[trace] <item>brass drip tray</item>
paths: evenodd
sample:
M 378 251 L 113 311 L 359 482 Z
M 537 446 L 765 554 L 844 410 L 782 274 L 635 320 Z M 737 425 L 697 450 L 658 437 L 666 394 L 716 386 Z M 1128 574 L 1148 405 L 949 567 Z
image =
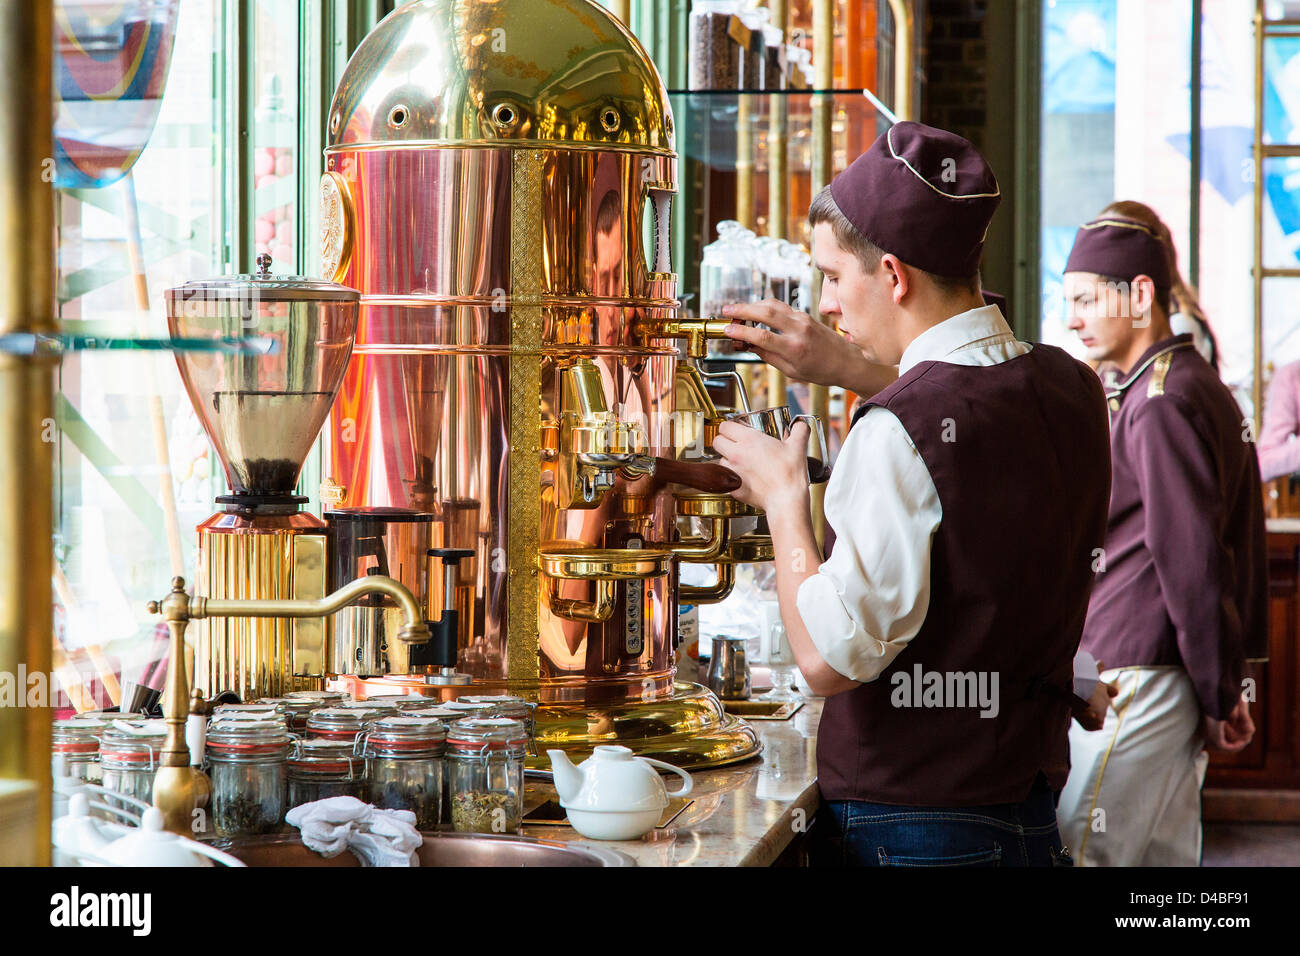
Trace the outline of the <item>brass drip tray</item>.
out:
M 766 720 L 783 721 L 788 719 L 803 707 L 804 701 L 773 701 L 753 699 L 749 700 L 720 700 L 726 712 L 743 717 L 748 720 Z
M 540 550 L 539 559 L 542 572 L 552 578 L 572 580 L 611 579 L 644 579 L 666 574 L 671 566 L 672 551 L 653 549 L 611 549 L 585 548 L 578 544 L 573 546 L 548 546 Z

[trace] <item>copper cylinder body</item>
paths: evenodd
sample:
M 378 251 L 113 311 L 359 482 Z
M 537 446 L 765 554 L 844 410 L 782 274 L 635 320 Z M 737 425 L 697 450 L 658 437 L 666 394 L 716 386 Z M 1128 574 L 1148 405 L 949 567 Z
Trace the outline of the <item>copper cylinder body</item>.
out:
M 673 314 L 673 278 L 650 273 L 641 237 L 648 182 L 673 182 L 675 160 L 618 150 L 389 148 L 329 150 L 326 166 L 345 180 L 356 226 L 355 244 L 341 282 L 363 291 L 357 343 L 328 428 L 326 479 L 342 487 L 341 506 L 386 505 L 434 512 L 436 546 L 473 549 L 474 557 L 461 563 L 456 594 L 462 622 L 460 668 L 480 680 L 499 681 L 549 700 L 627 699 L 671 686 L 675 597 L 669 573 L 648 581 L 618 583 L 618 608 L 608 623 L 582 623 L 551 615 L 537 584 L 537 549 L 551 541 L 618 549 L 672 540 L 673 502 L 666 489 L 622 478 L 596 509 L 559 508 L 553 464 L 545 461 L 543 423 L 559 417 L 562 368 L 582 357 L 599 368 L 607 405 L 619 420 L 640 423 L 652 455 L 674 455 L 667 421 L 673 409 L 676 351 L 670 344 L 647 345 L 635 331 L 639 319 Z M 535 619 L 511 636 L 511 577 L 516 591 L 532 589 Z M 566 580 L 558 584 L 560 597 L 585 599 L 593 584 Z M 522 417 L 532 432 L 533 448 L 521 454 L 511 433 Z M 517 237 L 521 219 L 536 226 L 534 236 Z M 531 339 L 521 313 L 535 317 Z

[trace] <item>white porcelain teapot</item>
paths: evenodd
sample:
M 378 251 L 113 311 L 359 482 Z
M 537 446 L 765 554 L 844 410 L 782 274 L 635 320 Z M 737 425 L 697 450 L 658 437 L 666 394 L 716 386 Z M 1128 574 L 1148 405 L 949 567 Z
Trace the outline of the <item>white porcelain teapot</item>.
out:
M 572 826 L 584 837 L 601 840 L 634 840 L 654 829 L 671 797 L 683 797 L 691 792 L 694 783 L 689 773 L 665 762 L 636 756 L 628 747 L 602 745 L 594 748 L 592 757 L 575 767 L 563 750 L 547 750 L 554 773 L 555 787 Z M 655 767 L 661 767 L 683 777 L 684 785 L 669 795 Z

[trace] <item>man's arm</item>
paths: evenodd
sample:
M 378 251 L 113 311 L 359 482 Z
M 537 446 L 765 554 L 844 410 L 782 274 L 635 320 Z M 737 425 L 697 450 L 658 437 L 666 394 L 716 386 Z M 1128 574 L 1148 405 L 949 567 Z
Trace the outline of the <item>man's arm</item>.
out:
M 857 687 L 860 682 L 850 679 L 830 666 L 815 645 L 798 608 L 798 591 L 805 580 L 816 575 L 822 560 L 811 522 L 810 496 L 806 485 L 796 494 L 792 494 L 784 501 L 777 500 L 767 512 L 769 529 L 772 537 L 778 596 L 782 620 L 797 664 L 810 688 L 820 696 L 831 696 Z
M 773 539 L 782 616 L 798 665 L 815 692 L 832 695 L 877 678 L 920 630 L 929 607 L 931 542 L 942 516 L 934 483 L 897 417 L 883 408 L 874 408 L 853 427 L 827 489 L 827 514 L 837 530 L 833 555 L 817 568 L 820 557 L 812 531 L 806 487 L 806 432 L 797 427 L 784 444 L 736 423 L 724 423 L 714 447 L 745 482 L 735 496 L 765 509 Z
M 1152 555 L 1169 617 L 1174 627 L 1179 650 L 1205 716 L 1219 721 L 1228 718 L 1242 695 L 1240 682 L 1244 660 L 1242 622 L 1235 598 L 1234 566 L 1221 533 L 1225 507 L 1214 455 L 1192 423 L 1191 414 L 1174 395 L 1150 398 L 1130 422 L 1129 447 L 1145 513 L 1145 544 Z
M 863 352 L 833 329 L 775 299 L 769 299 L 759 303 L 731 305 L 724 308 L 722 313 L 734 323 L 727 328 L 728 337 L 746 344 L 755 354 L 791 378 L 816 384 L 842 387 L 868 398 L 897 380 L 897 368 L 869 362 Z M 756 322 L 769 326 L 771 331 L 737 323 Z

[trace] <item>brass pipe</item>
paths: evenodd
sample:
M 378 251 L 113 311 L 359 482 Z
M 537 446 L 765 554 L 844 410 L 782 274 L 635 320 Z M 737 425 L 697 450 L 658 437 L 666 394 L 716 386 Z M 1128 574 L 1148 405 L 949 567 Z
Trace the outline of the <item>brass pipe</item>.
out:
M 834 98 L 828 94 L 817 94 L 813 96 L 811 126 L 812 150 L 811 195 L 815 196 L 830 183 L 833 172 L 833 146 L 832 129 Z M 820 91 L 834 88 L 834 0 L 815 0 L 813 8 L 813 29 L 815 85 Z M 811 513 L 815 538 L 819 547 L 824 546 L 826 527 L 824 508 L 825 483 L 818 483 L 810 487 Z M 825 385 L 811 384 L 810 389 L 810 411 L 821 423 L 829 420 L 829 392 Z M 812 314 L 825 325 L 826 320 L 819 310 L 822 276 L 819 270 L 814 272 Z
M 701 586 L 679 585 L 679 599 L 681 603 L 698 605 L 719 603 L 729 596 L 736 584 L 736 563 L 721 563 L 717 565 L 717 580 L 713 585 Z
M 191 597 L 188 602 L 188 618 L 195 619 L 210 617 L 276 617 L 305 618 L 322 617 L 335 613 L 366 594 L 381 594 L 392 599 L 403 613 L 405 620 L 398 634 L 398 639 L 413 644 L 427 643 L 431 636 L 423 610 L 410 590 L 393 578 L 382 575 L 370 575 L 352 581 L 321 599 L 309 601 L 289 599 L 267 600 L 234 600 Z
M 709 563 L 715 561 L 727 552 L 731 539 L 729 518 L 721 517 L 709 518 L 710 534 L 706 539 L 687 539 L 668 546 L 680 560 L 690 563 Z
M 912 0 L 888 0 L 894 20 L 894 96 L 893 111 L 899 120 L 913 120 L 913 73 L 915 32 L 914 27 L 914 13 Z
M 631 0 L 612 0 L 609 4 L 609 10 L 623 24 L 631 29 Z
M 552 614 L 568 620 L 587 623 L 601 623 L 610 619 L 616 606 L 615 583 L 613 579 L 599 578 L 593 579 L 596 589 L 595 601 L 589 601 L 559 597 L 555 592 L 557 578 L 544 576 L 543 591 L 546 603 Z
M 51 602 L 54 454 L 55 442 L 52 357 L 0 354 L 0 529 L 0 673 L 38 675 L 47 681 L 47 698 L 37 706 L 0 707 L 0 791 L 22 791 L 29 810 L 5 833 L 14 850 L 2 862 L 11 865 L 49 865 L 51 848 L 51 768 L 50 709 L 53 619 Z M 28 0 L 7 6 L 0 34 L 0 59 L 5 65 L 0 81 L 0 137 L 9 168 L 0 181 L 0 265 L 4 275 L 0 334 L 53 334 L 56 330 L 54 245 L 53 38 L 52 0 Z M 17 687 L 20 698 L 27 698 L 28 685 Z

